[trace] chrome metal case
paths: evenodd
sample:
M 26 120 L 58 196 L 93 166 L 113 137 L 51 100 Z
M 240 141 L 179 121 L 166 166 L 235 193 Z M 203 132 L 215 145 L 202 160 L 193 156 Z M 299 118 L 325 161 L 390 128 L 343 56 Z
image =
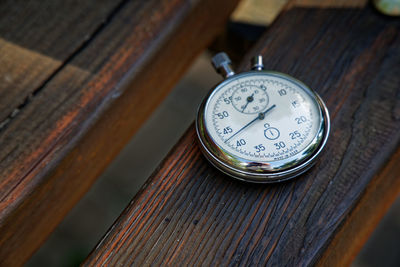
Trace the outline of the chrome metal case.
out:
M 271 183 L 284 181 L 298 176 L 312 167 L 325 145 L 327 141 L 330 129 L 330 121 L 328 111 L 323 101 L 315 92 L 300 81 L 286 74 L 273 71 L 266 71 L 250 71 L 237 74 L 228 77 L 212 89 L 205 98 L 199 108 L 196 120 L 196 129 L 200 144 L 203 153 L 213 165 L 221 171 L 239 180 L 256 183 Z M 295 83 L 311 96 L 318 104 L 320 115 L 319 129 L 315 137 L 309 145 L 301 152 L 290 158 L 271 162 L 263 161 L 255 162 L 236 156 L 221 148 L 209 134 L 205 120 L 205 110 L 212 94 L 216 92 L 224 85 L 231 82 L 235 79 L 251 74 L 255 74 L 260 75 L 272 75 L 287 79 Z

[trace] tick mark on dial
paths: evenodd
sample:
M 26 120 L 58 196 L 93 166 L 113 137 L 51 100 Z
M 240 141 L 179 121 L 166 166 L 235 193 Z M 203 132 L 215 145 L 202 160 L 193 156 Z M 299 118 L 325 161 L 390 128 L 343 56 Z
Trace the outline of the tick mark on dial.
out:
M 234 88 L 234 91 L 231 97 L 232 99 L 232 103 L 234 108 L 241 113 L 248 114 L 258 114 L 262 110 L 263 110 L 268 106 L 268 102 L 269 98 L 266 92 L 253 85 L 248 85 L 242 88 Z

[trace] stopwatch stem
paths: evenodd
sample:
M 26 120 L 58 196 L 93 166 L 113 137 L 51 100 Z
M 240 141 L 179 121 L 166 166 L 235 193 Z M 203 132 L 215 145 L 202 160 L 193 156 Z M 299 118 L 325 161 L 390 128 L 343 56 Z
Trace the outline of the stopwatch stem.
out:
M 231 61 L 227 54 L 223 52 L 221 52 L 217 54 L 212 58 L 212 64 L 217 72 L 221 74 L 224 78 L 227 78 L 234 75 L 235 73 L 232 68 L 231 63 Z
M 252 69 L 253 70 L 255 70 L 260 71 L 264 69 L 263 59 L 261 55 L 256 55 L 258 56 L 253 57 L 251 61 Z

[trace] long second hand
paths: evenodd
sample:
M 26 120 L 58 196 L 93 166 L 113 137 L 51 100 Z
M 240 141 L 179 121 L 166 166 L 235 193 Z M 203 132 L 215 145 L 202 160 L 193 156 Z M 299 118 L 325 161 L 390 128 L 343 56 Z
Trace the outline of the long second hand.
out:
M 260 113 L 259 114 L 256 118 L 251 121 L 244 126 L 234 134 L 226 140 L 224 141 L 225 143 L 229 141 L 229 140 L 235 136 L 254 122 L 259 119 L 261 120 L 264 119 L 266 113 L 270 111 L 271 110 L 277 106 L 275 104 L 273 105 L 266 110 L 264 112 Z

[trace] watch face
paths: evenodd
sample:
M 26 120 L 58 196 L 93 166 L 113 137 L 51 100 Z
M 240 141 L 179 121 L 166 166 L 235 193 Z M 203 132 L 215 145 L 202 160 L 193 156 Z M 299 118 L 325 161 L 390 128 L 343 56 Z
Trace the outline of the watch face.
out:
M 214 160 L 219 161 L 228 168 L 258 173 L 259 174 L 277 172 L 292 168 L 311 157 L 318 148 L 323 139 L 325 127 L 322 103 L 318 96 L 302 83 L 287 75 L 275 72 L 257 71 L 252 71 L 235 75 L 224 81 L 215 88 L 204 103 L 199 117 L 202 121 L 201 126 L 205 136 L 201 137 L 206 150 Z

